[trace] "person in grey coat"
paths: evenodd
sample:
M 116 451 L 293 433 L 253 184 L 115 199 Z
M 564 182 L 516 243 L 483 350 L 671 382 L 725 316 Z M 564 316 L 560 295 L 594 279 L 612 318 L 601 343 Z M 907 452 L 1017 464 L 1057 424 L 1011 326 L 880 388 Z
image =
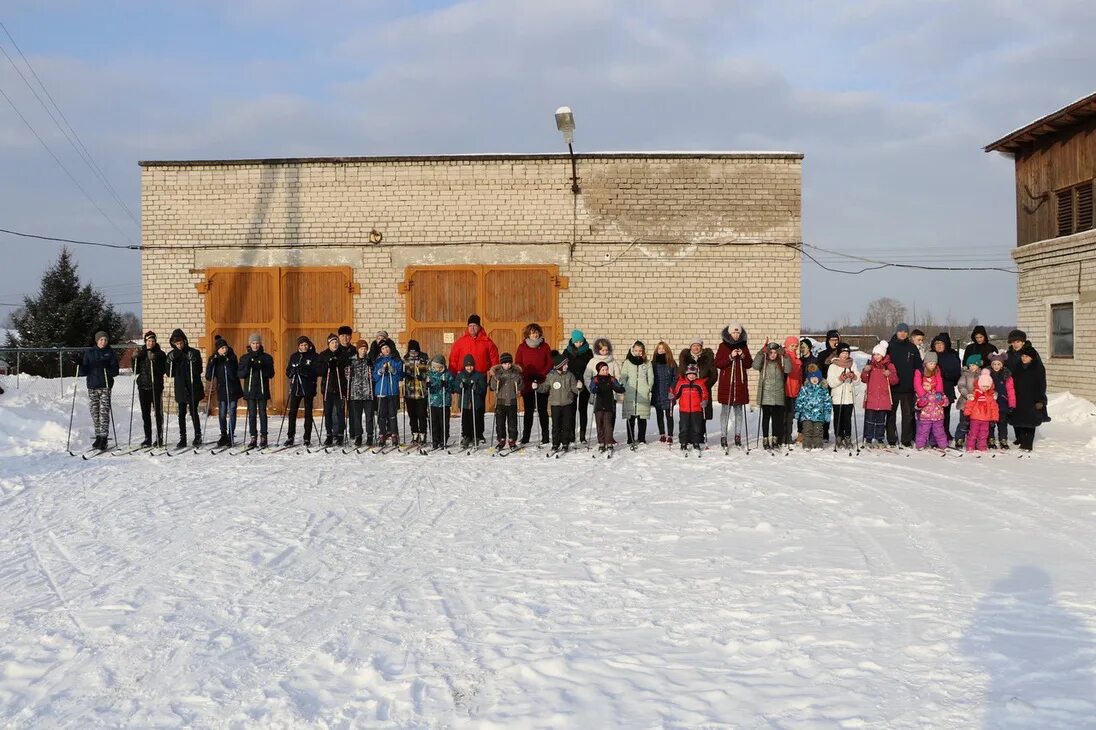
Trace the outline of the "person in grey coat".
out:
M 762 433 L 765 449 L 774 448 L 783 442 L 782 436 L 784 421 L 785 395 L 785 379 L 792 371 L 792 363 L 779 344 L 766 339 L 765 344 L 754 359 L 752 367 L 760 373 L 758 383 L 758 403 L 761 407 Z

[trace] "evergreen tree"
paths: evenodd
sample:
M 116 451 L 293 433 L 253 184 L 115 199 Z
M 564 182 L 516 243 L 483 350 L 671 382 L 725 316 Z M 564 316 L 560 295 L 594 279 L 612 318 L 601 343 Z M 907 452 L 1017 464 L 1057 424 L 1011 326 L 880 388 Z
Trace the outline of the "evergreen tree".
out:
M 97 331 L 106 331 L 112 344 L 120 343 L 125 331 L 125 322 L 103 295 L 89 284 L 81 285 L 76 266 L 68 249 L 64 247 L 56 261 L 43 275 L 37 296 L 24 298 L 23 309 L 11 317 L 17 337 L 8 336 L 7 346 L 29 348 L 68 347 L 77 350 L 90 346 Z M 27 355 L 21 357 L 21 368 L 24 373 L 48 376 L 57 376 L 58 362 L 56 355 Z M 73 352 L 66 358 L 69 364 L 80 362 L 82 352 Z M 66 373 L 71 372 L 66 364 Z

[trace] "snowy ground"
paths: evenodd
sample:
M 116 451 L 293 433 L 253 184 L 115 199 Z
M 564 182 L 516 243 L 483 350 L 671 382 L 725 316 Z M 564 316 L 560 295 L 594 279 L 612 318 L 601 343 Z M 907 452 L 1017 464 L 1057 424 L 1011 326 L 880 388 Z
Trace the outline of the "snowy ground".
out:
M 1096 408 L 1070 396 L 1055 396 L 1033 459 L 887 454 L 708 454 L 698 462 L 655 446 L 605 462 L 580 453 L 563 459 L 395 455 L 101 457 L 86 463 L 63 454 L 68 402 L 9 391 L 0 404 L 0 724 L 15 727 L 495 727 L 504 728 L 1096 727 L 1096 492 L 1089 469 L 1096 460 Z M 81 443 L 88 441 L 86 408 L 77 403 Z

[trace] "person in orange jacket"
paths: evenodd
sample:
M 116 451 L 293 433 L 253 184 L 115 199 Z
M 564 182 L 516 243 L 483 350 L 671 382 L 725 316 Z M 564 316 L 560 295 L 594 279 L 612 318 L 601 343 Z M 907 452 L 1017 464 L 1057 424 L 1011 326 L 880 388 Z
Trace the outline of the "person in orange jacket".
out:
M 792 444 L 792 432 L 793 426 L 796 422 L 795 413 L 795 402 L 803 383 L 803 374 L 802 361 L 799 355 L 799 339 L 795 336 L 788 336 L 784 342 L 784 353 L 792 364 L 792 372 L 785 377 L 785 391 L 786 403 L 784 413 L 784 432 L 783 443 Z
M 990 424 L 999 420 L 999 409 L 991 371 L 984 368 L 980 373 L 977 384 L 964 408 L 964 413 L 970 418 L 970 425 L 966 445 L 967 451 L 986 451 L 988 447 L 988 440 Z

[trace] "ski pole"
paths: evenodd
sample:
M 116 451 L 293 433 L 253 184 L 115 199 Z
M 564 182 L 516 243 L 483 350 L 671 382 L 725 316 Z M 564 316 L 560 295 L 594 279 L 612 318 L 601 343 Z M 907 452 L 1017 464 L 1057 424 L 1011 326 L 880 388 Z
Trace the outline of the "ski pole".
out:
M 168 401 L 165 408 L 163 437 L 161 447 L 166 451 L 169 440 L 170 414 L 170 403 L 174 398 L 174 392 L 170 401 Z M 171 379 L 173 392 L 175 388 L 175 383 L 173 373 L 174 363 L 174 359 L 168 359 L 168 378 Z
M 746 406 L 745 404 L 735 407 L 742 408 L 742 420 L 745 428 L 746 442 L 746 453 L 749 454 L 751 450 L 751 443 L 748 425 L 748 414 L 746 411 Z M 734 413 L 736 427 L 737 429 L 737 413 Z
M 325 384 L 323 396 L 322 411 L 322 419 L 318 437 L 319 441 L 323 443 L 327 419 L 327 404 L 330 381 L 330 370 L 329 368 L 325 377 Z
M 292 379 L 289 384 L 289 388 L 287 390 L 286 401 L 277 437 L 275 444 L 280 446 L 283 430 L 287 417 L 289 401 L 292 393 L 293 384 Z
M 402 432 L 407 434 L 407 414 L 408 408 L 407 389 L 409 384 L 405 381 L 403 385 L 402 422 Z M 398 385 L 397 387 L 397 393 L 398 391 Z
M 859 437 L 856 414 L 855 411 L 855 405 L 853 406 L 852 421 L 852 425 L 854 436 L 854 442 L 857 456 L 860 454 L 860 448 Z
M 210 384 L 206 398 L 207 400 L 207 411 L 203 423 L 201 437 L 202 435 L 202 442 L 205 443 L 205 435 L 209 417 L 212 409 L 212 395 L 214 387 L 214 382 L 210 380 Z
M 134 402 L 135 398 L 137 374 L 136 373 L 136 367 L 134 367 L 132 372 L 131 395 L 130 417 L 129 426 L 129 432 L 127 448 L 132 448 L 133 422 Z
M 76 395 L 78 388 L 80 369 L 80 364 L 78 364 L 74 381 L 74 386 L 68 431 L 68 435 L 66 441 L 66 449 L 73 455 L 71 451 L 71 435 L 74 416 Z
M 115 449 L 118 447 L 118 442 L 116 424 L 115 419 L 113 419 L 112 394 L 112 384 L 107 375 L 107 381 L 108 419 L 111 425 L 114 436 Z

